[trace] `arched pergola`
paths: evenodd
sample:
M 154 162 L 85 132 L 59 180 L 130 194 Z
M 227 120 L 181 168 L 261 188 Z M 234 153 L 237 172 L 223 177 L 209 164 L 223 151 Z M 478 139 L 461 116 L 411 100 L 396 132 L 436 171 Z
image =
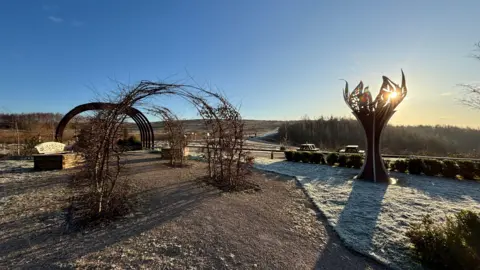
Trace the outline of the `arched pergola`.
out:
M 55 137 L 56 141 L 62 141 L 63 132 L 66 126 L 72 118 L 81 113 L 86 111 L 97 110 L 105 110 L 114 109 L 116 104 L 111 103 L 95 102 L 80 105 L 74 108 L 65 115 L 61 120 L 58 125 L 56 129 Z M 144 114 L 137 109 L 130 107 L 126 112 L 127 115 L 132 118 L 137 125 L 140 131 L 140 135 L 143 148 L 149 149 L 154 147 L 154 133 L 151 124 Z

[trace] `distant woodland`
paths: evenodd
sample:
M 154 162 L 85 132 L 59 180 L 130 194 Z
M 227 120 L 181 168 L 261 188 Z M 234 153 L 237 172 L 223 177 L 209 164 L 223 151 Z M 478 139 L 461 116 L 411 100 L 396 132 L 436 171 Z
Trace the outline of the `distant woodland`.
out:
M 410 154 L 444 156 L 453 156 L 480 157 L 480 129 L 462 128 L 451 126 L 396 126 L 388 125 L 383 132 L 381 144 L 383 154 Z M 277 139 L 281 141 L 286 139 L 291 144 L 297 145 L 306 142 L 316 144 L 318 148 L 329 150 L 337 150 L 348 144 L 359 145 L 363 150 L 365 146 L 364 131 L 355 119 L 336 118 L 326 118 L 322 117 L 316 120 L 304 120 L 286 123 L 280 126 Z
M 31 137 L 40 135 L 45 141 L 53 140 L 56 127 L 62 118 L 64 114 L 56 113 L 33 113 L 7 114 L 0 114 L 0 143 L 16 143 L 18 138 L 20 143 Z M 81 115 L 74 118 L 77 121 L 71 121 L 67 127 L 66 136 L 70 136 L 74 133 L 70 130 L 74 129 L 78 121 L 85 120 Z
M 447 156 L 480 157 L 480 129 L 462 128 L 451 126 L 394 126 L 388 125 L 383 133 L 382 140 L 382 153 L 389 154 L 409 154 Z M 275 140 L 282 141 L 287 140 L 289 144 L 296 145 L 307 142 L 316 144 L 319 148 L 327 150 L 337 150 L 348 144 L 357 144 L 364 150 L 365 144 L 363 130 L 356 120 L 352 119 L 329 117 L 331 118 L 321 118 L 314 120 L 307 119 L 289 122 L 275 121 L 246 120 L 246 129 L 247 135 L 261 134 L 279 127 L 279 132 Z M 26 137 L 41 135 L 44 140 L 51 140 L 56 126 L 64 115 L 57 113 L 27 113 L 23 114 L 0 114 L 0 143 L 17 143 L 17 126 L 21 144 Z M 78 116 L 68 124 L 66 131 L 67 138 L 73 136 L 75 128 L 81 128 L 82 117 Z M 198 131 L 203 128 L 200 120 L 186 120 L 187 131 Z M 153 126 L 158 136 L 162 131 L 161 122 L 153 122 Z M 127 125 L 131 131 L 135 134 L 136 125 L 132 123 Z

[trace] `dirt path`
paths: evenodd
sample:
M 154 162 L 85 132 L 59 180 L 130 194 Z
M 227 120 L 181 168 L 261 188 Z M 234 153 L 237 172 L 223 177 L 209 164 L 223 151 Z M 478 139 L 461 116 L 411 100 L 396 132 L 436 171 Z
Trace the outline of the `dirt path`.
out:
M 333 232 L 321 221 L 301 190 L 297 188 L 292 179 L 256 172 L 251 176 L 262 188 L 262 192 L 224 193 L 197 180 L 204 175 L 205 164 L 192 162 L 189 168 L 173 169 L 159 163 L 154 155 L 135 153 L 129 155 L 130 175 L 136 186 L 135 192 L 140 201 L 136 211 L 130 215 L 109 225 L 75 234 L 64 235 L 61 230 L 63 202 L 58 194 L 65 191 L 66 173 L 47 173 L 15 172 L 2 175 L 0 184 L 8 187 L 0 205 L 5 214 L 0 217 L 0 269 L 35 267 L 49 268 L 168 269 L 383 269 L 378 264 L 345 249 Z M 15 211 L 19 204 L 24 209 L 36 209 L 36 211 Z M 33 180 L 28 179 L 34 179 L 35 187 L 29 190 Z

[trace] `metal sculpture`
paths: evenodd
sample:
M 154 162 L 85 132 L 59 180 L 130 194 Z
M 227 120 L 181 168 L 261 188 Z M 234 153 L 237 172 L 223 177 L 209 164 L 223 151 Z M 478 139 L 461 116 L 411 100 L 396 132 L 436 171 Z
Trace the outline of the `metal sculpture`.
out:
M 346 86 L 344 90 L 344 97 L 345 101 L 350 108 L 357 119 L 362 125 L 365 132 L 367 144 L 366 153 L 366 159 L 360 173 L 355 177 L 358 179 L 363 179 L 375 182 L 389 182 L 389 176 L 380 153 L 380 145 L 381 133 L 391 117 L 395 113 L 395 109 L 405 97 L 407 93 L 404 74 L 402 70 L 402 85 L 399 86 L 383 75 L 383 82 L 380 91 L 375 100 L 372 100 L 372 96 L 367 87 L 364 88 L 362 80 L 350 95 L 348 89 L 348 82 L 346 82 Z
M 55 136 L 55 140 L 61 142 L 64 130 L 69 121 L 74 117 L 79 114 L 86 111 L 95 110 L 106 110 L 115 108 L 115 104 L 112 103 L 94 102 L 80 105 L 76 107 L 67 113 L 61 120 L 57 126 Z M 149 149 L 154 147 L 154 133 L 151 124 L 142 112 L 132 107 L 125 113 L 132 118 L 137 125 L 140 131 L 140 135 L 143 148 Z

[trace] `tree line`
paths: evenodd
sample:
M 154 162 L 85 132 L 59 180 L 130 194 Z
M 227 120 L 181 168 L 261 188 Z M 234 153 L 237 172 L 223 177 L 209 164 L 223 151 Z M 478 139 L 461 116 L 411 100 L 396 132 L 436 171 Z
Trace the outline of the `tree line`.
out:
M 0 115 L 0 128 L 4 129 L 17 128 L 21 130 L 34 130 L 40 128 L 38 127 L 55 125 L 62 119 L 63 115 L 59 113 L 12 113 L 8 114 L 2 113 Z
M 382 153 L 387 154 L 394 154 L 407 155 L 411 154 L 420 155 L 480 157 L 480 129 L 467 128 L 463 128 L 452 126 L 428 126 L 424 125 L 414 126 L 398 126 L 388 125 L 383 132 L 381 142 Z M 357 120 L 345 118 L 329 117 L 331 118 L 320 117 L 319 119 L 313 120 L 306 118 L 300 121 L 288 122 L 280 126 L 277 139 L 281 141 L 288 141 L 289 144 L 298 145 L 304 143 L 313 143 L 321 149 L 336 151 L 349 144 L 358 145 L 361 149 L 365 149 L 365 137 L 363 129 Z

